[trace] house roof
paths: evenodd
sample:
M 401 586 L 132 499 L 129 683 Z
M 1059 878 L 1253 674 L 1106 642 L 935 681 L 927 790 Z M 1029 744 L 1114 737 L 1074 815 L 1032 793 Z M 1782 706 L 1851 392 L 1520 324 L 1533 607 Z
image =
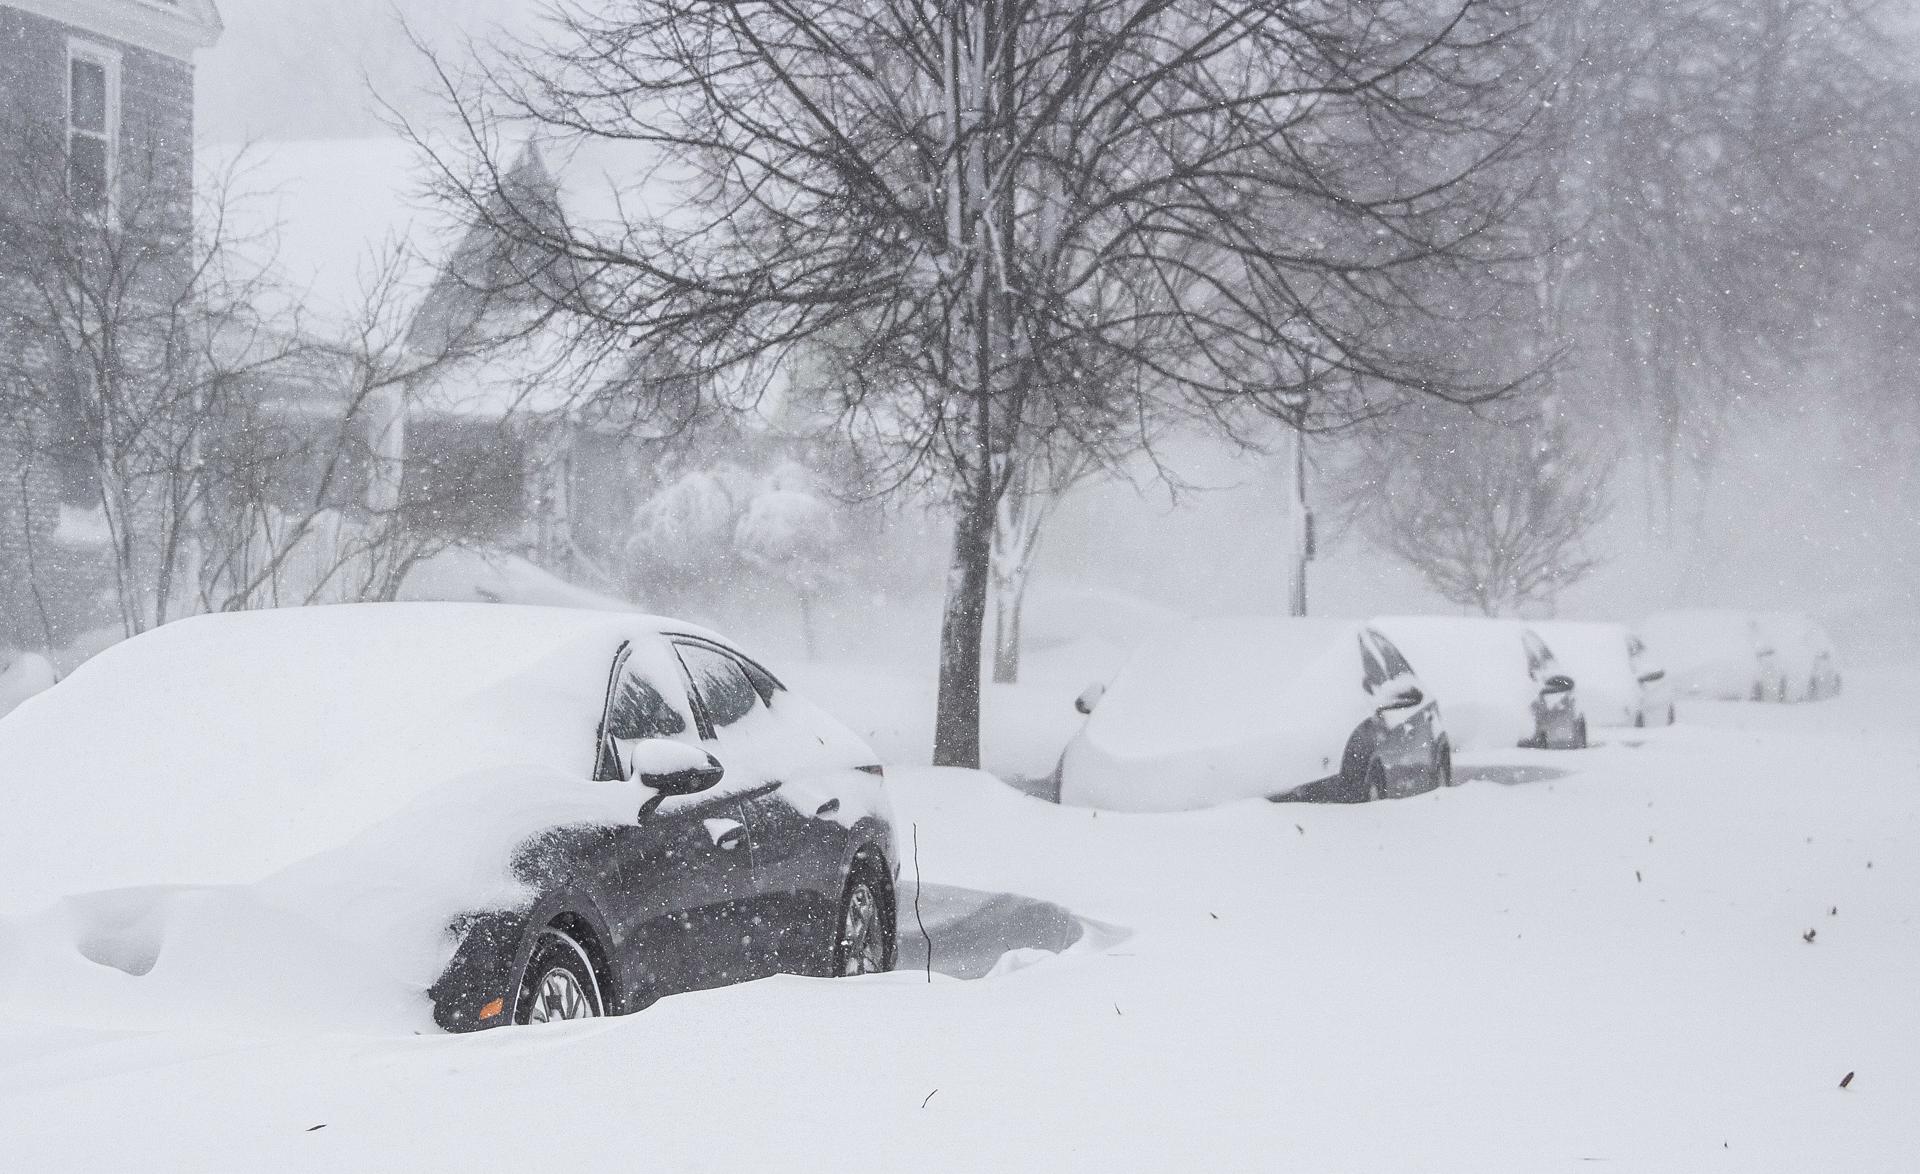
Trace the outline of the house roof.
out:
M 196 51 L 214 46 L 225 29 L 214 0 L 8 0 L 6 4 L 104 37 L 189 60 Z

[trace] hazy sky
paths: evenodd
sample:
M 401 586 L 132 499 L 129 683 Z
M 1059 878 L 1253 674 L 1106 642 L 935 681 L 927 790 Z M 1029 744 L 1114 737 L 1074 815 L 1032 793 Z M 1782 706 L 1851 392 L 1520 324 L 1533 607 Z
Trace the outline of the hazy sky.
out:
M 405 108 L 422 109 L 421 91 L 431 79 L 403 33 L 402 20 L 438 44 L 450 44 L 504 23 L 529 28 L 538 0 L 346 0 L 316 5 L 300 0 L 226 0 L 220 5 L 227 30 L 220 44 L 198 60 L 198 113 L 202 137 L 219 142 L 247 138 L 339 138 L 383 133 L 368 93 L 368 80 L 384 96 Z

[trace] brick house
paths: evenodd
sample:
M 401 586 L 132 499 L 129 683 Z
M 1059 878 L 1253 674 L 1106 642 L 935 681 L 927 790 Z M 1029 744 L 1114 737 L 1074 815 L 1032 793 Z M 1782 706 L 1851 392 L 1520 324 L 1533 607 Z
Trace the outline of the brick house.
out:
M 0 647 L 57 644 L 101 617 L 88 615 L 90 593 L 97 594 L 99 576 L 98 490 L 75 434 L 76 367 L 36 322 L 34 272 L 38 226 L 81 218 L 102 232 L 133 223 L 131 208 L 144 209 L 140 223 L 183 233 L 190 228 L 193 163 L 194 54 L 218 41 L 223 26 L 213 0 L 0 0 L 0 180 L 7 188 L 0 202 L 0 363 L 13 388 L 0 432 Z

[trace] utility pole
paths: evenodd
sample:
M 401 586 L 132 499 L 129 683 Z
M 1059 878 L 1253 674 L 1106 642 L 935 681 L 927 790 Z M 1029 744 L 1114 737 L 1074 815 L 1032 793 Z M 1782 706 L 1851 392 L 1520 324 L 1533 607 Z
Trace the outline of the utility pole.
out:
M 1306 500 L 1305 430 L 1309 397 L 1303 390 L 1282 394 L 1279 402 L 1292 413 L 1289 421 L 1291 434 L 1290 448 L 1291 466 L 1287 478 L 1287 492 L 1290 546 L 1288 563 L 1289 579 L 1288 615 L 1298 617 L 1307 615 L 1307 566 L 1314 553 L 1313 519 Z

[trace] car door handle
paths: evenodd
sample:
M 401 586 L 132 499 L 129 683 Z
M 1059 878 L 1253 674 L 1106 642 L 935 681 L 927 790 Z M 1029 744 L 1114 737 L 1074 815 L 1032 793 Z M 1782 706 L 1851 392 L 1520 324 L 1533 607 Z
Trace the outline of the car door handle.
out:
M 841 806 L 840 798 L 831 798 L 819 805 L 814 813 L 816 818 L 823 818 L 838 812 Z
M 716 847 L 724 851 L 735 851 L 745 840 L 746 832 L 745 826 L 738 820 L 723 818 L 711 818 L 703 820 L 703 826 Z

